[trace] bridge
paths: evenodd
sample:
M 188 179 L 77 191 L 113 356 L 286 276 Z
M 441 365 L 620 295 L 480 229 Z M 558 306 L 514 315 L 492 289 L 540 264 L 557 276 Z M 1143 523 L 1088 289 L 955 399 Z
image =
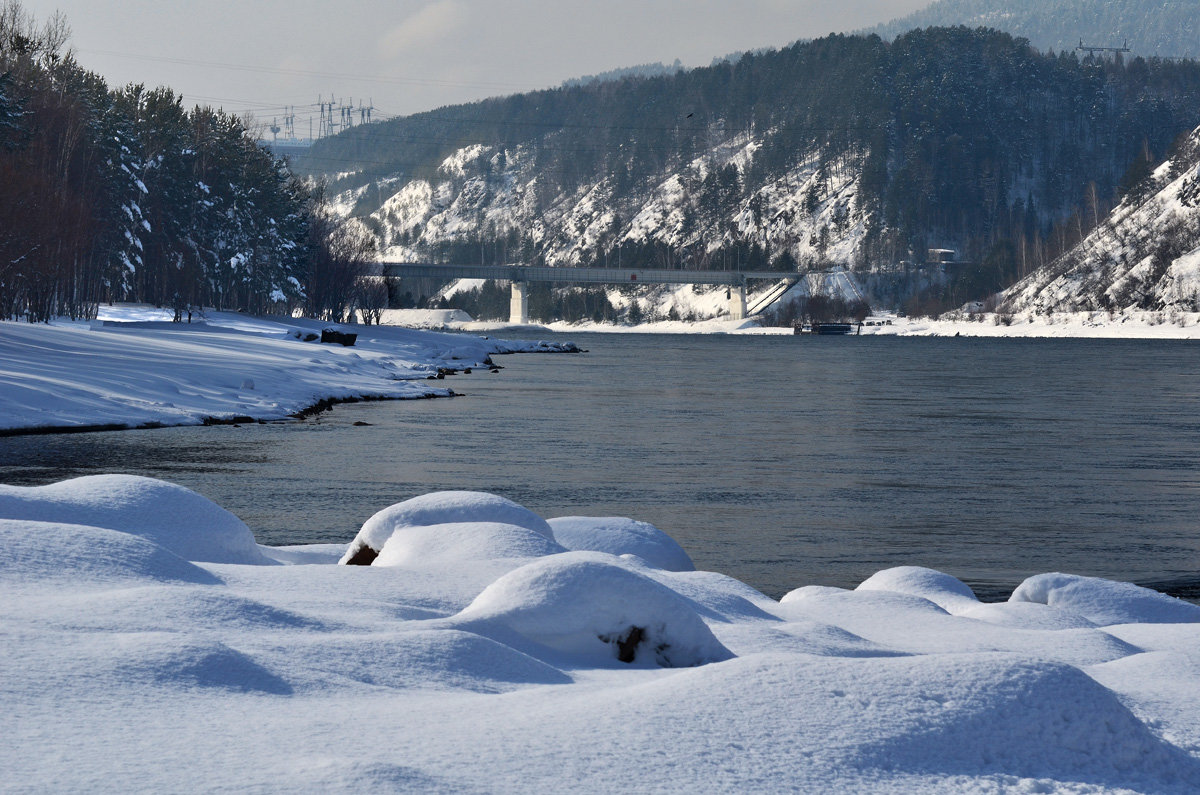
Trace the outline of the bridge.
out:
M 602 284 L 688 284 L 727 285 L 728 289 L 730 319 L 739 320 L 746 318 L 746 282 L 752 279 L 795 282 L 803 278 L 802 274 L 789 272 L 685 270 L 526 266 L 514 265 L 443 265 L 420 263 L 383 262 L 383 275 L 393 277 L 432 278 L 441 280 L 468 279 L 511 281 L 510 323 L 528 324 L 528 300 L 527 285 L 531 283 Z

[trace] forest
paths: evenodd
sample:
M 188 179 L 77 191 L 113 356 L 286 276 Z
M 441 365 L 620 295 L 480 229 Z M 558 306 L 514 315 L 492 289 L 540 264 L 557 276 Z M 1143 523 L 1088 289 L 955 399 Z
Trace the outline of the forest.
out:
M 799 164 L 816 160 L 821 178 L 805 201 L 813 209 L 826 199 L 822 187 L 850 174 L 858 186 L 854 205 L 821 232 L 834 238 L 861 216 L 866 226 L 858 251 L 846 265 L 869 270 L 894 267 L 932 247 L 954 248 L 973 268 L 961 270 L 954 299 L 990 292 L 1053 260 L 1082 237 L 1170 151 L 1174 141 L 1200 124 L 1200 64 L 1187 60 L 1087 56 L 1039 51 L 1026 40 L 986 28 L 949 27 L 912 30 L 889 42 L 877 36 L 834 35 L 675 74 L 620 79 L 498 98 L 361 127 L 319 142 L 297 166 L 309 174 L 342 173 L 331 189 L 349 189 L 387 178 L 389 184 L 444 179 L 436 169 L 450 154 L 478 144 L 497 154 L 479 163 L 486 184 L 501 182 L 519 154 L 532 198 L 532 216 L 462 228 L 453 239 L 412 242 L 432 258 L 452 258 L 460 247 L 479 259 L 545 260 L 551 233 L 533 239 L 520 228 L 554 224 L 552 208 L 603 185 L 615 232 L 579 257 L 580 265 L 616 259 L 618 248 L 626 265 L 697 267 L 732 261 L 787 270 L 823 263 L 798 261 L 788 218 L 764 218 L 763 191 L 791 180 Z M 673 173 L 687 192 L 683 222 L 669 242 L 663 229 L 642 235 L 629 226 L 630 214 Z M 732 141 L 751 141 L 754 156 L 746 163 L 722 166 L 715 153 Z M 365 216 L 379 207 L 381 192 L 366 190 L 355 213 Z M 697 158 L 714 161 L 693 180 Z M 735 230 L 730 219 L 753 219 Z M 776 240 L 763 230 L 774 223 Z
M 182 98 L 169 89 L 131 85 L 111 89 L 101 77 L 81 67 L 68 48 L 69 27 L 58 14 L 39 25 L 15 0 L 0 1 L 0 319 L 25 318 L 35 323 L 55 317 L 94 318 L 99 303 L 123 300 L 173 307 L 178 320 L 189 307 L 207 306 L 259 312 L 300 310 L 335 319 L 344 309 L 374 251 L 371 240 L 328 217 L 320 190 L 300 180 L 262 146 L 247 121 L 212 107 L 183 108 Z
M 987 25 L 999 27 L 1011 34 L 1028 38 L 1038 49 L 1073 50 L 1080 44 L 1126 48 L 1136 55 L 1195 58 L 1200 55 L 1200 20 L 1194 3 L 1165 0 L 972 0 L 937 0 L 917 11 L 871 30 L 888 39 L 916 28 L 962 25 L 972 26 Z
M 1075 52 L 1041 52 L 1024 39 L 991 29 L 958 27 L 913 30 L 889 41 L 874 35 L 834 35 L 692 69 L 616 77 L 492 99 L 362 126 L 316 143 L 307 156 L 289 166 L 260 145 L 253 122 L 210 107 L 187 108 L 170 88 L 113 87 L 75 62 L 62 16 L 37 24 L 15 0 L 0 0 L 0 318 L 92 317 L 102 301 L 131 300 L 176 308 L 201 305 L 260 312 L 303 312 L 336 320 L 350 304 L 374 308 L 388 297 L 363 276 L 379 244 L 402 244 L 429 260 L 553 263 L 552 242 L 584 239 L 562 223 L 564 204 L 600 185 L 610 230 L 576 247 L 574 264 L 622 263 L 628 267 L 732 268 L 791 271 L 837 264 L 875 272 L 903 270 L 929 248 L 954 248 L 962 264 L 938 294 L 894 294 L 926 312 L 988 295 L 1054 260 L 1086 235 L 1125 194 L 1138 191 L 1181 135 L 1200 125 L 1200 63 L 1164 58 L 1081 57 Z M 446 178 L 437 170 L 447 157 L 474 144 L 488 149 L 452 187 L 477 177 L 487 193 L 516 175 L 526 181 L 520 217 L 484 213 L 435 240 L 419 229 L 388 230 L 372 214 L 387 198 L 382 189 L 363 191 L 352 224 L 331 216 L 324 195 L 360 187 Z M 683 195 L 681 220 L 671 229 L 633 226 L 637 209 L 673 174 Z M 780 212 L 767 198 L 788 194 L 801 165 L 815 168 L 799 206 Z M 613 310 L 590 296 L 569 315 L 606 318 Z M 852 235 L 856 251 L 839 264 L 828 261 L 825 252 Z M 853 201 L 831 199 L 833 186 L 853 183 Z M 736 145 L 749 155 L 737 163 L 717 156 Z

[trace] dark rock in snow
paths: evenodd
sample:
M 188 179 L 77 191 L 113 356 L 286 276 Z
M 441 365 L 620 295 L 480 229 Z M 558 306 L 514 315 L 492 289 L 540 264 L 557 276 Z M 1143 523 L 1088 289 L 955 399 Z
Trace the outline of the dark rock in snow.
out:
M 350 557 L 343 562 L 343 565 L 355 565 L 370 566 L 378 555 L 378 551 L 365 544 L 361 544 Z

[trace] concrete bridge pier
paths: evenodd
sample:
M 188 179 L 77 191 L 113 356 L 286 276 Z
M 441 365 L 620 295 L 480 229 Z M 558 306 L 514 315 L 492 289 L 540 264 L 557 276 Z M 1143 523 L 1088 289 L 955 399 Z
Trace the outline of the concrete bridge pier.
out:
M 528 307 L 528 298 L 527 283 L 518 281 L 512 281 L 511 286 L 510 317 L 510 323 L 515 324 L 525 325 L 529 323 Z
M 729 305 L 730 319 L 735 320 L 741 320 L 745 319 L 747 311 L 747 301 L 745 283 L 730 286 L 727 292 L 727 296 L 729 300 Z

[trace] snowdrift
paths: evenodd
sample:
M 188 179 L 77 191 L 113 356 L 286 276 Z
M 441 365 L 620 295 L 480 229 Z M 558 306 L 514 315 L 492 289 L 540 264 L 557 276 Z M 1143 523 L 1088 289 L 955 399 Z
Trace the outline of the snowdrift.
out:
M 686 599 L 658 582 L 628 569 L 609 556 L 592 553 L 567 553 L 538 560 L 507 574 L 488 587 L 458 616 L 461 624 L 485 633 L 494 625 L 574 658 L 600 664 L 611 660 L 669 667 L 688 667 L 728 659 L 733 655 L 719 643 Z
M 403 532 L 406 528 L 469 523 L 505 524 L 529 530 L 552 542 L 554 534 L 545 520 L 522 507 L 504 498 L 484 493 L 460 491 L 456 492 L 442 492 L 417 497 L 384 509 L 370 517 L 354 539 L 340 562 L 344 564 L 369 565 L 398 531 Z
M 126 475 L 97 475 L 77 478 L 55 484 L 36 487 L 19 487 L 0 485 L 0 518 L 83 525 L 122 531 L 145 538 L 186 560 L 220 563 L 262 564 L 269 562 L 261 554 L 250 530 L 240 519 L 202 496 L 186 488 L 151 478 Z
M 682 547 L 665 533 L 648 523 L 622 517 L 571 517 L 550 518 L 549 524 L 557 542 L 569 550 L 604 552 L 615 555 L 635 555 L 654 566 L 671 571 L 692 571 L 696 567 Z
M 632 519 L 574 517 L 547 521 L 508 499 L 476 492 L 432 493 L 385 508 L 365 523 L 355 543 L 379 552 L 368 566 L 339 565 L 329 545 L 259 551 L 242 522 L 193 492 L 162 481 L 114 476 L 0 491 L 0 759 L 7 787 L 57 791 L 215 789 L 266 791 L 496 791 L 582 789 L 593 791 L 949 791 L 1194 792 L 1200 783 L 1200 608 L 1133 585 L 1064 574 L 1031 576 L 1005 603 L 985 604 L 950 574 L 913 566 L 880 571 L 854 590 L 802 585 L 777 602 L 722 574 L 698 571 L 663 531 Z

